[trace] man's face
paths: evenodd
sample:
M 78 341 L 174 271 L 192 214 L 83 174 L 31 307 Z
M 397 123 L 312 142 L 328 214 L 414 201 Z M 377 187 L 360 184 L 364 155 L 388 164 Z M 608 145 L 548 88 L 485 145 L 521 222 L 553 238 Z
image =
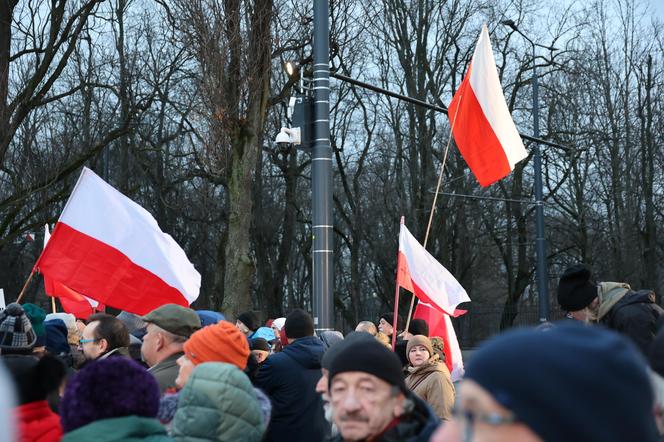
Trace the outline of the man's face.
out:
M 236 326 L 240 331 L 246 335 L 247 335 L 251 332 L 250 331 L 246 325 L 239 320 L 236 321 Z
M 99 323 L 98 321 L 93 321 L 85 326 L 83 330 L 80 347 L 84 354 L 86 360 L 95 360 L 107 350 L 108 342 L 104 339 L 95 340 L 94 332 Z
M 431 438 L 431 442 L 459 442 L 463 441 L 484 442 L 543 442 L 529 427 L 521 423 L 513 422 L 514 415 L 507 409 L 494 400 L 490 394 L 479 385 L 471 380 L 464 380 L 460 386 L 458 396 L 458 412 L 455 412 L 453 418 L 437 430 Z M 491 423 L 487 421 L 490 417 Z
M 179 370 L 178 375 L 175 381 L 175 384 L 178 390 L 182 389 L 185 385 L 193 370 L 195 366 L 186 356 L 187 355 L 183 355 L 175 361 L 179 365 Z
M 393 328 L 385 319 L 381 318 L 379 322 L 379 326 L 378 327 L 379 331 L 389 336 L 391 336 L 393 332 Z
M 322 373 L 321 377 L 315 387 L 315 391 L 321 395 L 324 403 L 329 403 L 328 386 L 328 376 L 329 372 L 326 368 L 321 368 L 321 373 Z
M 151 367 L 159 363 L 161 358 L 159 358 L 158 353 L 163 347 L 164 342 L 164 338 L 163 334 L 159 333 L 159 329 L 153 324 L 149 323 L 146 328 L 146 333 L 143 338 L 141 349 L 141 353 L 144 361 Z
M 362 372 L 344 372 L 336 375 L 332 381 L 329 394 L 334 413 L 334 420 L 342 436 L 345 441 L 358 441 L 372 438 L 381 433 L 390 423 L 393 419 L 401 415 L 403 409 L 404 395 L 400 392 L 395 395 L 391 385 L 375 376 Z

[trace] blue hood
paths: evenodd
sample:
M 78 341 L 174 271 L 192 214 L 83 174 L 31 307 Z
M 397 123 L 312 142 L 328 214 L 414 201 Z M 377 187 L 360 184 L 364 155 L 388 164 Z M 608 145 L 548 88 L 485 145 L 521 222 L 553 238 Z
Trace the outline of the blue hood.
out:
M 325 347 L 321 340 L 314 336 L 298 339 L 285 347 L 282 352 L 293 359 L 305 369 L 313 369 L 320 368 L 320 362 L 325 351 Z

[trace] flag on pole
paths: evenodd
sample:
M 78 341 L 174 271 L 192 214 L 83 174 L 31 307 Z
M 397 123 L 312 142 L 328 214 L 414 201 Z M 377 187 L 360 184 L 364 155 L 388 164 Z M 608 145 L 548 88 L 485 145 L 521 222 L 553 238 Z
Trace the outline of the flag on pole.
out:
M 452 381 L 455 382 L 463 377 L 464 369 L 462 354 L 450 316 L 434 308 L 429 304 L 419 301 L 413 315 L 413 319 L 422 319 L 426 321 L 429 327 L 429 337 L 439 337 L 443 340 L 444 346 L 445 362 L 451 374 Z
M 459 304 L 471 301 L 465 290 L 448 270 L 437 261 L 413 236 L 402 221 L 400 229 L 397 278 L 397 284 L 416 295 L 420 300 L 430 304 L 435 308 L 449 315 L 458 316 L 461 312 L 456 309 Z
M 453 128 L 453 132 L 456 143 L 462 155 L 479 182 L 484 187 L 506 176 L 513 170 L 516 163 L 526 157 L 527 153 L 508 109 L 498 75 L 486 25 L 484 24 L 467 73 L 448 107 L 448 115 Z
M 65 312 L 73 314 L 77 318 L 82 319 L 86 319 L 97 310 L 103 310 L 104 306 L 96 301 L 89 298 L 75 291 L 63 284 L 45 275 L 44 276 L 44 286 L 46 294 L 49 296 L 58 298 L 62 307 Z M 45 225 L 44 240 L 44 248 L 45 248 L 51 236 L 48 224 Z
M 136 314 L 144 314 L 166 303 L 172 303 L 188 306 L 197 298 L 200 290 L 201 277 L 180 247 L 171 236 L 162 232 L 154 218 L 143 208 L 119 192 L 90 170 L 84 168 L 43 252 L 35 266 L 44 276 L 60 283 L 72 290 L 104 304 Z

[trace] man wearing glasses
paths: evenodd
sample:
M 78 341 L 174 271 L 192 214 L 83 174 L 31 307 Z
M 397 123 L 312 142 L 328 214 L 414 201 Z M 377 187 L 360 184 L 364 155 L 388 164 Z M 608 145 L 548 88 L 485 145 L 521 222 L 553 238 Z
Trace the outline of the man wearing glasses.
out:
M 90 316 L 87 324 L 83 330 L 80 346 L 87 361 L 102 359 L 113 356 L 120 356 L 129 357 L 128 348 L 130 342 L 129 333 L 127 328 L 122 321 L 111 315 L 99 313 Z

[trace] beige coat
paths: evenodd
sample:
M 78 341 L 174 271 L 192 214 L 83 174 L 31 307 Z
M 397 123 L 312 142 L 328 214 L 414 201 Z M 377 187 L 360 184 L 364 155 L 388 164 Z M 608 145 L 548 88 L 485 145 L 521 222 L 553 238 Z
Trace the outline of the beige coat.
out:
M 446 420 L 450 418 L 451 413 L 455 400 L 455 390 L 451 380 L 451 375 L 446 365 L 440 361 L 437 354 L 429 359 L 426 363 L 417 368 L 410 366 L 408 369 L 409 374 L 405 380 L 407 387 L 431 406 L 438 417 Z

